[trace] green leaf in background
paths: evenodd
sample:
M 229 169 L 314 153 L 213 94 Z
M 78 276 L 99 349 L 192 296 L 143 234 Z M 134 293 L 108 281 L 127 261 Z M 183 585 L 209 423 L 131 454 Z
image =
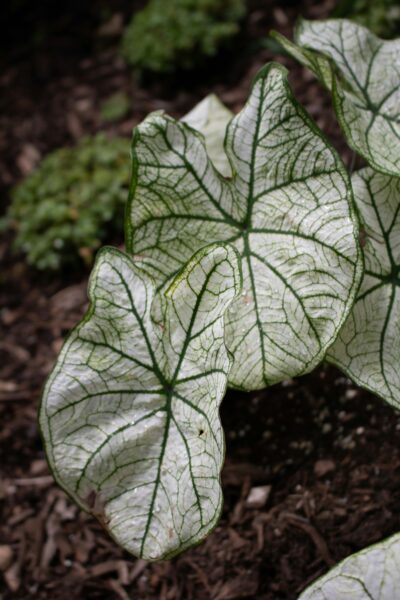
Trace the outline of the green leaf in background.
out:
M 162 322 L 155 323 L 151 317 L 154 288 L 152 281 L 137 267 L 130 257 L 112 248 L 106 248 L 99 253 L 89 286 L 90 311 L 68 338 L 45 388 L 40 414 L 40 421 L 49 461 L 57 481 L 82 507 L 94 515 L 122 547 L 148 560 L 168 557 L 200 541 L 215 525 L 220 513 L 222 498 L 219 476 L 224 456 L 224 438 L 219 416 L 219 406 L 225 392 L 230 361 L 224 342 L 223 314 L 241 287 L 240 263 L 235 248 L 214 245 L 199 251 L 174 280 L 161 299 Z
M 221 174 L 227 177 L 232 176 L 232 171 L 226 154 L 224 148 L 224 141 L 227 125 L 234 115 L 214 94 L 210 94 L 185 116 L 181 120 L 203 134 L 205 139 L 207 153 L 211 161 Z
M 324 21 L 300 21 L 295 32 L 295 41 L 297 48 L 288 41 L 284 42 L 281 36 L 275 36 L 292 56 L 311 69 L 332 92 L 335 110 L 341 127 L 350 146 L 378 171 L 396 176 L 400 176 L 400 39 L 388 41 L 380 39 L 363 26 L 344 19 L 333 19 Z M 331 81 L 326 59 L 332 60 L 335 72 Z
M 128 95 L 124 92 L 117 92 L 111 96 L 105 101 L 102 104 L 100 110 L 100 115 L 103 121 L 108 122 L 115 122 L 122 119 L 127 116 L 131 108 L 131 101 Z
M 229 124 L 225 141 L 225 151 L 230 161 L 233 177 L 228 181 L 215 169 L 207 154 L 203 136 L 186 125 L 164 115 L 152 114 L 133 132 L 133 176 L 127 227 L 127 249 L 140 259 L 140 267 L 154 277 L 161 287 L 181 267 L 196 250 L 212 242 L 231 242 L 242 256 L 244 283 L 243 295 L 234 302 L 226 317 L 226 337 L 228 347 L 235 357 L 229 384 L 244 389 L 257 389 L 295 375 L 311 371 L 322 359 L 348 314 L 359 284 L 360 272 L 357 227 L 351 204 L 350 182 L 338 156 L 325 140 L 315 124 L 294 98 L 287 82 L 287 71 L 280 65 L 270 64 L 257 75 L 249 101 L 241 112 Z
M 300 595 L 299 600 L 394 600 L 399 597 L 400 581 L 400 533 L 367 548 L 347 558 L 314 583 Z
M 347 321 L 328 355 L 328 359 L 336 364 L 357 383 L 382 397 L 400 409 L 400 216 L 400 179 L 374 172 L 371 168 L 366 168 L 353 175 L 352 180 L 355 199 L 362 221 L 363 232 L 362 236 L 365 261 L 365 272 L 355 305 Z

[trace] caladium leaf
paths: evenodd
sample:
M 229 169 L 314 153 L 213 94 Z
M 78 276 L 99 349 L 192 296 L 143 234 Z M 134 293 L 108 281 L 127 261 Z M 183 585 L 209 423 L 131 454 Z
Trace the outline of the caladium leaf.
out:
M 367 160 L 369 164 L 379 171 L 396 176 L 400 176 L 400 39 L 387 41 L 378 38 L 365 27 L 344 19 L 333 19 L 324 21 L 312 21 L 301 20 L 296 28 L 295 41 L 298 47 L 274 34 L 287 51 L 303 64 L 311 69 L 332 92 L 334 106 L 340 124 L 350 146 Z M 337 75 L 330 74 L 326 60 L 332 61 Z
M 400 587 L 400 535 L 396 534 L 390 538 L 363 550 L 347 558 L 314 583 L 304 592 L 300 595 L 299 600 L 390 600 L 397 598 Z
M 368 167 L 353 175 L 352 180 L 355 200 L 362 220 L 362 240 L 365 263 L 365 272 L 355 305 L 336 341 L 328 353 L 328 359 L 337 365 L 359 384 L 384 398 L 389 402 L 400 408 L 400 217 L 400 180 L 377 172 Z
M 221 174 L 227 177 L 232 175 L 231 167 L 224 149 L 224 141 L 227 125 L 234 115 L 214 94 L 210 94 L 197 105 L 186 115 L 181 120 L 204 135 L 208 155 L 211 161 Z
M 329 91 L 332 91 L 334 74 L 333 67 L 331 60 L 323 55 L 299 46 L 298 44 L 292 42 L 277 31 L 271 31 L 270 36 L 278 42 L 286 52 L 300 63 L 311 70 Z
M 351 308 L 359 281 L 360 271 L 356 221 L 351 203 L 350 182 L 338 156 L 325 140 L 315 124 L 294 98 L 287 82 L 287 71 L 281 65 L 269 64 L 256 78 L 249 101 L 241 112 L 229 124 L 225 140 L 225 150 L 231 164 L 233 176 L 228 180 L 220 176 L 207 155 L 203 136 L 186 125 L 164 115 L 153 114 L 135 129 L 133 139 L 133 173 L 127 229 L 127 249 L 140 258 L 140 266 L 163 285 L 197 249 L 211 242 L 230 241 L 241 253 L 244 281 L 243 295 L 233 303 L 226 316 L 226 342 L 234 357 L 229 383 L 238 388 L 255 389 L 312 370 L 324 356 Z
M 172 282 L 161 301 L 162 322 L 156 323 L 151 318 L 154 288 L 153 281 L 137 267 L 130 257 L 114 249 L 104 249 L 99 254 L 89 286 L 91 308 L 82 322 L 70 335 L 46 386 L 40 413 L 40 421 L 50 464 L 58 482 L 83 508 L 95 515 L 114 538 L 127 550 L 146 559 L 156 559 L 170 556 L 199 541 L 213 528 L 220 513 L 222 496 L 219 479 L 224 453 L 224 440 L 219 415 L 219 406 L 225 392 L 230 361 L 224 342 L 223 314 L 240 289 L 241 280 L 240 263 L 234 248 L 216 245 L 200 250 Z

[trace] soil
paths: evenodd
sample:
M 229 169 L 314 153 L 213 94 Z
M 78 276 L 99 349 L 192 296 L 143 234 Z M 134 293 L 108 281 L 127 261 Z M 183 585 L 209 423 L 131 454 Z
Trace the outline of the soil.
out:
M 228 443 L 223 478 L 225 505 L 220 523 L 206 541 L 173 560 L 150 564 L 127 555 L 105 534 L 98 523 L 78 509 L 55 484 L 47 468 L 36 419 L 42 386 L 66 335 L 86 310 L 87 271 L 61 272 L 47 277 L 28 269 L 22 257 L 11 252 L 12 237 L 6 234 L 0 242 L 1 275 L 0 308 L 0 452 L 0 593 L 2 599 L 87 599 L 234 600 L 244 598 L 264 600 L 295 599 L 305 586 L 345 556 L 400 530 L 400 415 L 378 399 L 355 386 L 333 367 L 322 366 L 311 374 L 253 394 L 229 392 L 220 411 Z M 244 104 L 253 75 L 266 61 L 277 58 L 291 69 L 291 82 L 297 95 L 350 165 L 352 156 L 343 143 L 326 96 L 311 76 L 286 57 L 277 57 L 264 45 L 265 33 L 272 27 L 289 36 L 299 13 L 312 18 L 328 17 L 333 2 L 295 2 L 252 1 L 236 49 L 224 52 L 209 68 L 177 79 L 135 80 L 118 55 L 118 35 L 131 10 L 144 2 L 108 2 L 108 16 L 101 2 L 71 2 L 68 13 L 58 14 L 47 1 L 26 10 L 23 18 L 9 10 L 7 18 L 14 36 L 3 40 L 6 51 L 1 67 L 0 164 L 3 212 L 9 201 L 9 191 L 48 151 L 100 130 L 129 137 L 132 128 L 150 111 L 161 108 L 179 117 L 212 90 L 235 112 Z M 132 100 L 132 112 L 117 124 L 105 125 L 100 118 L 100 104 L 116 91 L 124 90 Z M 258 505 L 252 500 L 257 492 L 260 496 Z

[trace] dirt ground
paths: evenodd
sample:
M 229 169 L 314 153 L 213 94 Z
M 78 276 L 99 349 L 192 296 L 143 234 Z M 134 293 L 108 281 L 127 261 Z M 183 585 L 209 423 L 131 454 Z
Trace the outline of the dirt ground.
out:
M 305 586 L 345 556 L 400 530 L 400 414 L 357 387 L 336 370 L 324 365 L 310 375 L 252 394 L 229 392 L 220 411 L 227 438 L 227 456 L 223 474 L 225 505 L 220 524 L 205 542 L 170 561 L 152 564 L 137 560 L 120 550 L 93 519 L 79 510 L 54 483 L 45 460 L 36 419 L 41 390 L 65 336 L 85 311 L 88 272 L 62 272 L 47 277 L 27 268 L 22 257 L 13 254 L 9 234 L 0 240 L 0 423 L 0 596 L 3 600 L 32 598 L 39 600 L 91 599 L 232 600 L 244 598 L 264 600 L 294 600 Z M 118 55 L 118 35 L 131 10 L 144 2 L 113 1 L 106 22 L 114 16 L 114 28 L 108 36 L 99 27 L 100 2 L 90 3 L 90 8 L 72 1 L 71 16 L 52 14 L 42 42 L 29 42 L 28 30 L 32 22 L 40 23 L 49 1 L 30 9 L 14 30 L 15 38 L 2 41 L 7 51 L 0 62 L 0 170 L 2 210 L 8 205 L 10 188 L 32 169 L 47 152 L 99 130 L 129 137 L 133 128 L 149 111 L 162 108 L 179 117 L 212 90 L 235 112 L 242 107 L 253 76 L 266 61 L 276 58 L 291 68 L 293 89 L 350 165 L 351 155 L 343 143 L 326 96 L 311 76 L 285 57 L 276 57 L 264 44 L 265 34 L 272 27 L 290 36 L 296 16 L 327 17 L 334 2 L 275 2 L 271 0 L 249 2 L 249 12 L 235 51 L 226 52 L 207 69 L 175 81 L 164 79 L 135 81 Z M 114 92 L 124 90 L 132 100 L 132 110 L 124 120 L 112 125 L 103 125 L 100 115 L 100 104 Z M 261 488 L 263 499 L 255 507 L 250 495 L 253 488 Z

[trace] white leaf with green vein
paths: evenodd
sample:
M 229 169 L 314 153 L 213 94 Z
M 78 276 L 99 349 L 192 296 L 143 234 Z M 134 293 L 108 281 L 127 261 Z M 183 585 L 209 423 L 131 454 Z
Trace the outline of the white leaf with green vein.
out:
M 165 115 L 153 114 L 135 129 L 133 139 L 133 179 L 127 223 L 127 249 L 140 258 L 140 266 L 163 285 L 197 249 L 211 242 L 229 242 L 235 245 L 242 257 L 244 288 L 242 296 L 233 303 L 226 316 L 226 342 L 234 357 L 229 383 L 238 388 L 255 389 L 312 370 L 324 356 L 350 310 L 358 286 L 361 271 L 356 220 L 353 212 L 350 183 L 339 157 L 328 144 L 315 124 L 294 98 L 287 81 L 287 71 L 280 65 L 270 64 L 257 75 L 247 106 L 229 123 L 225 140 L 225 151 L 231 163 L 233 177 L 228 181 L 216 171 L 206 152 L 203 135 Z
M 227 125 L 234 115 L 214 94 L 210 94 L 197 105 L 186 115 L 181 120 L 204 135 L 208 156 L 214 165 L 223 176 L 230 177 L 232 173 L 230 165 L 224 149 L 224 141 Z
M 356 302 L 350 315 L 328 355 L 328 359 L 336 364 L 360 385 L 379 395 L 400 409 L 400 202 L 400 179 L 381 174 L 368 167 L 353 175 L 352 180 L 355 200 L 360 214 L 363 230 L 363 246 L 365 265 L 365 272 Z
M 234 247 L 213 245 L 198 252 L 171 284 L 162 300 L 163 323 L 155 323 L 151 317 L 154 289 L 153 281 L 139 269 L 129 256 L 109 247 L 100 252 L 90 281 L 89 292 L 91 307 L 82 322 L 69 336 L 45 388 L 40 414 L 40 422 L 50 465 L 58 482 L 82 507 L 97 517 L 119 544 L 132 553 L 149 560 L 168 557 L 201 540 L 215 525 L 220 513 L 222 499 L 220 473 L 224 455 L 224 438 L 219 416 L 219 406 L 226 389 L 230 360 L 225 346 L 223 316 L 227 307 L 240 290 L 241 280 L 240 263 Z
M 400 583 L 400 535 L 396 534 L 390 538 L 367 548 L 347 558 L 314 583 L 300 595 L 299 600 L 394 600 L 399 597 Z
M 379 171 L 396 176 L 400 176 L 400 39 L 386 41 L 377 37 L 366 28 L 346 19 L 333 19 L 322 21 L 300 21 L 295 32 L 295 41 L 299 48 L 293 48 L 292 44 L 275 35 L 289 53 L 306 66 L 312 69 L 325 85 L 332 88 L 333 101 L 339 122 L 350 146 L 367 160 L 369 164 Z M 329 70 L 324 58 L 332 61 L 338 73 L 330 80 Z
M 314 73 L 329 91 L 332 91 L 334 75 L 331 60 L 324 56 L 306 48 L 303 48 L 287 39 L 285 36 L 276 31 L 271 31 L 270 36 L 278 42 L 282 46 L 285 51 L 300 63 L 314 72 Z

